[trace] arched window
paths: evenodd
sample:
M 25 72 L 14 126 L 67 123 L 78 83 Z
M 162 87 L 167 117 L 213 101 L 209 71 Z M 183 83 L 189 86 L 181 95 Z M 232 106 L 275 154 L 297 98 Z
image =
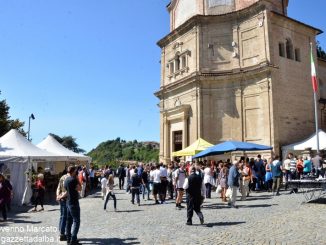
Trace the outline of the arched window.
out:
M 286 39 L 286 57 L 289 59 L 293 59 L 293 45 L 291 39 Z
M 177 55 L 175 57 L 175 71 L 179 71 L 180 69 L 180 57 L 181 56 Z
M 186 67 L 187 63 L 186 65 L 186 55 L 183 55 L 181 60 L 182 62 L 182 69 Z

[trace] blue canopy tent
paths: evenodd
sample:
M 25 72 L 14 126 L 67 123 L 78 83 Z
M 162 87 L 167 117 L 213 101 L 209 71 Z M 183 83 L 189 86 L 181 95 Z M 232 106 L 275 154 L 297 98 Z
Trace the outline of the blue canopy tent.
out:
M 218 144 L 208 148 L 192 157 L 194 158 L 198 158 L 210 156 L 215 155 L 220 155 L 228 152 L 239 151 L 255 151 L 272 150 L 272 147 L 263 145 L 245 142 L 235 141 L 225 141 L 225 142 Z

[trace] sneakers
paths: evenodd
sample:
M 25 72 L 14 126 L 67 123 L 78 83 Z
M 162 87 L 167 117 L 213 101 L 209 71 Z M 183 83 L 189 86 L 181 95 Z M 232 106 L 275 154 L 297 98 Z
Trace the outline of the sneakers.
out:
M 157 201 L 156 199 L 155 204 L 160 204 L 158 200 Z
M 67 244 L 72 245 L 80 245 L 82 244 L 78 242 L 80 241 L 71 241 L 71 242 Z
M 192 225 L 192 221 L 188 221 L 187 220 L 186 225 Z
M 61 233 L 59 240 L 62 241 L 67 241 L 67 239 L 66 235 L 62 234 Z

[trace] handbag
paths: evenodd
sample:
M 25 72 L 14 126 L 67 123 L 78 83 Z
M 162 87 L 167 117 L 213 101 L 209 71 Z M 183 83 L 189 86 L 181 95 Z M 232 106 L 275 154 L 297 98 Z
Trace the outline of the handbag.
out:
M 222 192 L 222 188 L 220 184 L 219 184 L 216 189 L 216 193 L 218 194 Z
M 226 192 L 225 196 L 228 198 L 230 198 L 232 194 L 232 191 L 230 187 L 229 187 Z

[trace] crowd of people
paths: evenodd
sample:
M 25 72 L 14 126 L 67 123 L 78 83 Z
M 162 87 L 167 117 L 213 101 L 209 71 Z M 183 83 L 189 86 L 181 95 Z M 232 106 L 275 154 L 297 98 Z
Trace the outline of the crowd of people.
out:
M 232 208 L 237 208 L 236 204 L 238 190 L 241 195 L 241 200 L 245 200 L 254 191 L 263 191 L 270 192 L 274 195 L 280 195 L 281 186 L 287 191 L 289 181 L 306 177 L 324 177 L 325 173 L 324 162 L 318 154 L 314 158 L 302 157 L 296 157 L 290 152 L 282 163 L 277 155 L 268 159 L 263 159 L 260 154 L 255 158 L 242 157 L 238 160 L 232 161 L 214 161 L 172 162 L 168 164 L 153 164 L 133 163 L 126 166 L 122 164 L 115 170 L 108 166 L 96 171 L 92 165 L 88 170 L 85 166 L 69 166 L 60 178 L 56 193 L 56 198 L 60 205 L 60 240 L 72 245 L 79 244 L 77 237 L 80 224 L 80 214 L 79 199 L 86 196 L 86 186 L 90 186 L 90 190 L 96 191 L 99 184 L 101 188 L 101 195 L 104 202 L 102 207 L 106 211 L 109 200 L 113 200 L 114 211 L 117 211 L 117 199 L 115 195 L 115 189 L 125 190 L 130 196 L 130 203 L 140 205 L 142 200 L 151 201 L 157 205 L 164 205 L 169 200 L 175 203 L 176 210 L 182 210 L 185 196 L 187 212 L 187 225 L 191 225 L 194 210 L 199 218 L 201 224 L 205 223 L 201 208 L 205 198 L 213 198 L 212 192 L 216 192 L 222 203 L 224 202 Z M 8 219 L 6 211 L 12 194 L 12 187 L 7 179 L 0 173 L 0 208 L 4 220 Z M 38 174 L 34 184 L 38 194 L 34 204 L 34 211 L 36 211 L 37 205 L 41 204 L 41 210 L 44 210 L 43 206 L 45 186 L 43 174 Z M 293 188 L 290 192 L 297 192 Z M 116 179 L 118 183 L 114 184 Z

